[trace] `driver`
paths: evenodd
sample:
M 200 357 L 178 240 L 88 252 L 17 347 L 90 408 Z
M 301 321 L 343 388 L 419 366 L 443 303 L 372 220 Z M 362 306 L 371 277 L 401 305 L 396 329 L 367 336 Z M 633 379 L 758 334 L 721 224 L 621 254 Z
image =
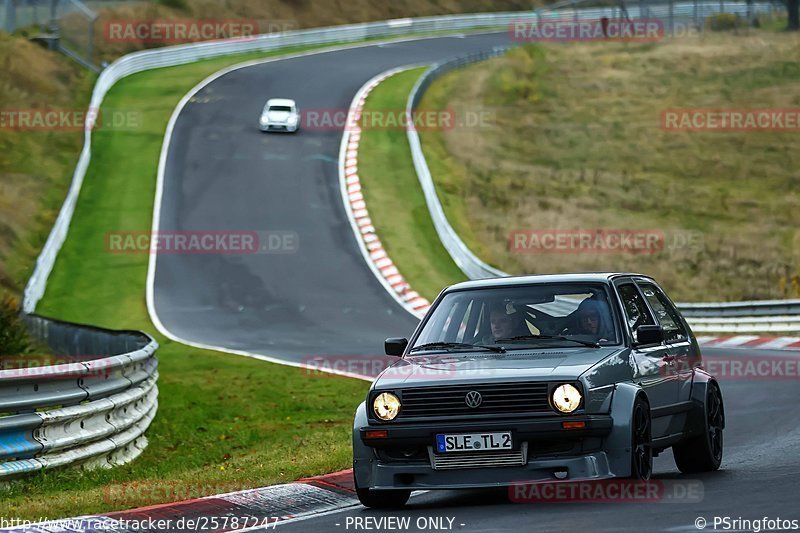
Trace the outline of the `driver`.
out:
M 515 310 L 509 314 L 505 305 L 501 305 L 493 308 L 490 312 L 490 324 L 493 340 L 531 334 L 525 323 L 523 313 Z

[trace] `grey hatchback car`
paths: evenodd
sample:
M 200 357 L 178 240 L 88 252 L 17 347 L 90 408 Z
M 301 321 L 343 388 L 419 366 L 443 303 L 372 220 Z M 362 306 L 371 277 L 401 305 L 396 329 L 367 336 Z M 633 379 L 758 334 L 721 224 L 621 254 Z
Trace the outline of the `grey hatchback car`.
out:
M 386 339 L 385 354 L 401 357 L 377 377 L 355 415 L 353 434 L 354 475 L 358 497 L 365 506 L 379 508 L 404 506 L 412 490 L 509 486 L 523 482 L 616 478 L 650 479 L 654 456 L 671 447 L 678 468 L 685 473 L 718 470 L 722 457 L 725 420 L 721 389 L 715 378 L 703 370 L 697 339 L 675 306 L 651 277 L 628 273 L 590 273 L 500 278 L 460 283 L 442 291 L 411 337 Z

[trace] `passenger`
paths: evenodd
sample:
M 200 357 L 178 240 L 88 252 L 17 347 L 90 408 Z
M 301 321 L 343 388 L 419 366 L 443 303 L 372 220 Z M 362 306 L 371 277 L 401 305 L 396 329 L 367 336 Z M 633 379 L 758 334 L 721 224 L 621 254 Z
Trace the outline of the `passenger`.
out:
M 607 340 L 607 326 L 609 322 L 607 318 L 607 308 L 603 303 L 597 300 L 586 299 L 582 302 L 578 308 L 576 315 L 577 323 L 576 327 L 565 330 L 564 334 L 570 335 L 587 336 L 593 341 Z

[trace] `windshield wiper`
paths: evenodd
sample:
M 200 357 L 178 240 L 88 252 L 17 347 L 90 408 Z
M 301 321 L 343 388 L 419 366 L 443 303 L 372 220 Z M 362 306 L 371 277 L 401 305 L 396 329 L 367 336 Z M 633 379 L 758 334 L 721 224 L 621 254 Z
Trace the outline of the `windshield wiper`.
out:
M 506 338 L 500 338 L 495 340 L 495 342 L 510 342 L 522 340 L 533 340 L 537 339 L 552 340 L 559 340 L 575 342 L 585 346 L 597 348 L 601 347 L 600 343 L 581 340 L 559 335 L 522 335 Z
M 504 353 L 505 349 L 501 346 L 495 346 L 476 344 L 471 344 L 455 342 L 432 342 L 413 347 L 409 352 L 413 352 L 422 350 L 441 349 L 457 349 L 461 348 L 466 349 L 476 349 L 487 350 L 498 353 Z

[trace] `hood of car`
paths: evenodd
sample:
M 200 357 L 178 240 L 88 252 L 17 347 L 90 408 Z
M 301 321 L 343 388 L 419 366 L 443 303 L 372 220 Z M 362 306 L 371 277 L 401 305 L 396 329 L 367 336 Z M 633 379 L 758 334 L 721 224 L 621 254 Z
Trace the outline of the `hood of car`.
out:
M 406 357 L 398 361 L 380 374 L 373 385 L 378 389 L 447 385 L 487 382 L 575 380 L 599 362 L 622 351 L 620 347 L 606 348 L 565 348 L 539 350 L 515 350 L 504 353 L 480 352 L 433 354 Z

